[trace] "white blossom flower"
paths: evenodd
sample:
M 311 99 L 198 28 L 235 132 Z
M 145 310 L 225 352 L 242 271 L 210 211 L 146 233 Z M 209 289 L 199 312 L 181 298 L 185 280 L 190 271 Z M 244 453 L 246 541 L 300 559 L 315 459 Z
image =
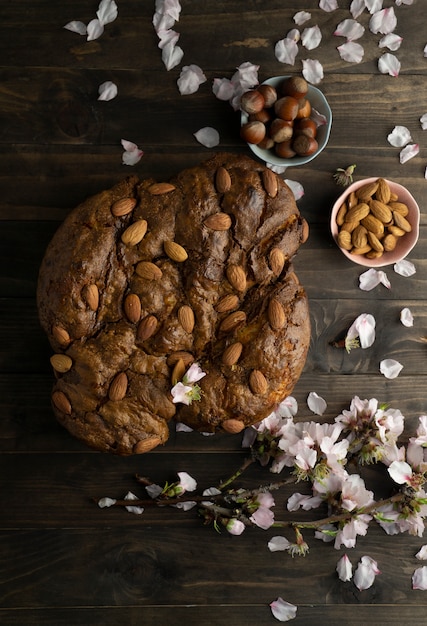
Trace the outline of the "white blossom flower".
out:
M 297 607 L 292 604 L 287 602 L 280 597 L 278 597 L 276 601 L 271 602 L 270 605 L 271 611 L 274 617 L 279 621 L 283 622 L 288 621 L 295 618 L 297 611 Z
M 124 152 L 122 156 L 122 163 L 125 165 L 132 166 L 138 163 L 142 157 L 144 153 L 142 150 L 140 150 L 136 144 L 127 140 L 122 139 L 121 142 L 123 149 L 124 147 Z
M 375 328 L 376 322 L 374 317 L 370 314 L 363 313 L 356 318 L 347 332 L 345 339 L 346 349 L 349 351 L 358 344 L 353 343 L 358 339 L 361 348 L 365 349 L 373 345 L 375 338 Z
M 177 474 L 179 478 L 179 485 L 182 490 L 183 490 L 181 493 L 194 491 L 197 487 L 197 483 L 195 479 L 192 477 L 186 472 L 178 472 Z
M 185 385 L 181 382 L 179 382 L 171 389 L 171 393 L 173 397 L 173 403 L 182 403 L 188 406 L 191 404 L 191 394 L 193 390 L 193 387 L 189 385 Z
M 203 378 L 207 374 L 202 371 L 198 363 L 193 363 L 190 367 L 185 374 L 183 379 L 184 383 L 193 383 L 197 382 Z
M 315 392 L 310 392 L 307 400 L 307 404 L 310 410 L 314 413 L 320 416 L 323 414 L 327 407 L 327 404 L 325 400 Z
M 231 535 L 235 535 L 236 536 L 240 535 L 244 532 L 245 528 L 245 524 L 241 521 L 237 519 L 233 518 L 230 518 L 226 525 L 226 529 Z

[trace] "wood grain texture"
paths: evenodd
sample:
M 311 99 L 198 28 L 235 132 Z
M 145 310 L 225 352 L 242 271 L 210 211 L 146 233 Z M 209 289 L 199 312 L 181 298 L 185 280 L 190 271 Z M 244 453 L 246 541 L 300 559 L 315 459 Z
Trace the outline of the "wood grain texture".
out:
M 352 397 L 377 398 L 406 415 L 406 437 L 415 431 L 419 416 L 427 413 L 426 349 L 427 221 L 425 206 L 425 148 L 427 140 L 418 120 L 425 112 L 425 34 L 420 26 L 421 2 L 394 8 L 403 45 L 396 54 L 403 64 L 398 78 L 378 72 L 380 34 L 369 33 L 369 12 L 362 14 L 364 57 L 359 65 L 342 61 L 336 47 L 345 41 L 333 34 L 338 23 L 349 16 L 348 3 L 333 12 L 322 11 L 317 0 L 292 4 L 277 0 L 183 0 L 178 30 L 186 64 L 200 64 L 207 78 L 195 95 L 180 97 L 176 83 L 181 67 L 165 71 L 152 24 L 154 2 L 139 0 L 118 1 L 119 19 L 106 26 L 103 37 L 91 42 L 62 28 L 68 21 L 93 19 L 98 3 L 79 0 L 69 3 L 38 0 L 0 2 L 0 488 L 0 624 L 7 626 L 108 626 L 149 624 L 235 626 L 275 624 L 268 604 L 279 596 L 299 606 L 295 626 L 387 623 L 395 626 L 425 624 L 427 606 L 423 592 L 411 590 L 411 574 L 421 564 L 414 556 L 426 539 L 405 535 L 390 538 L 374 525 L 348 554 L 355 565 L 365 553 L 377 559 L 382 573 L 371 588 L 360 593 L 352 583 L 340 583 L 334 569 L 343 551 L 309 538 L 311 550 L 305 559 L 268 551 L 267 541 L 281 530 L 248 530 L 239 538 L 204 527 L 194 512 L 148 507 L 141 517 L 117 508 L 101 510 L 94 501 L 101 496 L 122 497 L 129 490 L 145 496 L 134 475 L 145 475 L 160 483 L 175 480 L 177 470 L 194 474 L 201 489 L 218 483 L 238 468 L 246 456 L 239 434 L 206 437 L 198 433 L 176 433 L 172 424 L 169 442 L 147 455 L 120 459 L 99 454 L 72 438 L 54 419 L 49 400 L 54 375 L 49 362 L 51 351 L 38 322 L 35 298 L 38 270 L 47 244 L 66 215 L 83 200 L 133 173 L 164 181 L 212 155 L 193 136 L 200 127 L 213 126 L 220 132 L 220 150 L 251 155 L 239 138 L 240 114 L 212 94 L 212 80 L 232 76 L 239 64 L 248 61 L 258 64 L 260 81 L 272 76 L 300 72 L 302 59 L 317 58 L 325 68 L 321 88 L 333 108 L 333 126 L 326 151 L 304 167 L 287 169 L 283 177 L 302 183 L 306 193 L 297 204 L 310 225 L 310 236 L 294 260 L 296 271 L 309 296 L 312 337 L 306 365 L 293 393 L 299 404 L 298 420 L 331 421 L 348 406 Z M 416 265 L 416 275 L 406 279 L 385 268 L 392 287 L 363 292 L 359 288 L 360 267 L 343 258 L 329 234 L 329 210 L 341 190 L 334 184 L 333 171 L 356 162 L 355 177 L 383 176 L 407 186 L 421 207 L 420 239 L 409 258 Z M 322 44 L 313 52 L 302 47 L 294 67 L 277 62 L 273 45 L 295 26 L 293 17 L 297 10 L 308 10 L 323 33 Z M 355 317 L 365 311 L 376 317 L 376 341 L 370 349 L 347 352 L 330 344 L 343 336 Z M 396 124 L 406 125 L 421 154 L 404 165 L 386 138 Z M 132 169 L 121 164 L 122 138 L 134 141 L 144 150 L 144 158 Z M 385 494 L 390 486 L 386 473 L 367 468 L 361 470 L 369 488 Z M 238 484 L 247 488 L 273 480 L 270 472 L 253 464 Z M 396 358 L 405 366 L 397 380 L 387 380 L 378 371 L 382 358 Z M 98 85 L 107 79 L 117 83 L 120 95 L 109 103 L 97 101 Z M 305 404 L 311 390 L 328 400 L 324 416 L 315 418 Z M 286 498 L 294 492 L 291 485 L 277 494 L 276 519 L 287 519 Z M 416 323 L 405 329 L 398 318 L 404 306 L 411 308 Z

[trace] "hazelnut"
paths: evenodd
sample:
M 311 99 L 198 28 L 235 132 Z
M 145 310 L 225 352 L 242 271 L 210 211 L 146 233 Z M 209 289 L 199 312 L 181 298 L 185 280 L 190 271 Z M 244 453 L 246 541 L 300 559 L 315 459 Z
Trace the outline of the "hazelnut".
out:
M 274 104 L 278 98 L 276 89 L 270 85 L 264 84 L 265 85 L 260 85 L 257 89 L 262 95 L 264 98 L 266 108 L 271 108 Z
M 292 137 L 293 133 L 293 123 L 279 118 L 275 118 L 272 122 L 270 128 L 269 134 L 274 142 L 279 143 L 288 140 Z
M 241 97 L 241 104 L 240 102 L 241 109 L 249 114 L 257 113 L 265 107 L 265 103 L 264 98 L 260 92 L 256 90 L 252 90 L 244 93 Z
M 264 139 L 260 142 L 257 144 L 259 148 L 266 150 L 269 150 L 273 148 L 275 144 L 272 138 L 266 135 Z
M 311 113 L 311 109 L 312 109 L 310 101 L 306 98 L 302 98 L 298 100 L 299 107 L 297 115 L 297 119 L 305 118 L 309 118 Z
M 248 118 L 248 121 L 259 121 L 265 124 L 269 122 L 271 118 L 271 112 L 264 108 L 260 111 L 256 113 L 250 114 Z
M 281 86 L 281 94 L 284 96 L 291 96 L 296 99 L 304 98 L 308 91 L 308 83 L 303 77 L 299 76 L 293 76 L 284 80 Z
M 295 119 L 297 115 L 298 111 L 298 101 L 294 98 L 290 96 L 285 96 L 277 100 L 274 106 L 274 110 L 276 115 L 281 119 L 291 121 Z
M 317 131 L 317 126 L 315 121 L 309 118 L 304 118 L 297 121 L 295 128 L 298 133 L 306 134 L 310 137 L 316 137 Z
M 290 159 L 296 156 L 296 152 L 292 147 L 292 139 L 282 142 L 276 143 L 274 147 L 276 155 L 280 158 Z
M 258 121 L 253 121 L 242 125 L 240 133 L 242 139 L 249 143 L 254 144 L 258 144 L 264 139 L 266 132 L 265 126 L 262 122 Z
M 298 134 L 293 141 L 292 146 L 298 156 L 309 156 L 316 152 L 318 148 L 318 144 L 315 138 L 308 136 L 304 134 Z

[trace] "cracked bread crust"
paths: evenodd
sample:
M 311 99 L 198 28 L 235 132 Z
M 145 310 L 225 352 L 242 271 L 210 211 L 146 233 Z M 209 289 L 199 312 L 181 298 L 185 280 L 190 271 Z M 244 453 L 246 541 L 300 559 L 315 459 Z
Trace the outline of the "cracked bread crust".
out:
M 73 435 L 97 449 L 124 455 L 145 452 L 167 441 L 172 418 L 202 432 L 224 431 L 234 433 L 265 418 L 293 389 L 303 369 L 310 340 L 310 327 L 307 297 L 294 272 L 291 261 L 308 235 L 308 226 L 297 209 L 292 192 L 283 181 L 264 166 L 240 155 L 218 154 L 206 162 L 186 170 L 166 184 L 133 176 L 82 203 L 70 213 L 50 242 L 40 269 L 37 295 L 40 320 L 55 353 L 52 359 L 56 380 L 52 393 L 52 407 L 57 418 Z M 196 361 L 207 375 L 199 381 L 203 396 L 189 405 L 174 404 L 171 391 L 176 363 L 185 368 Z M 223 355 L 233 343 L 237 346 L 232 358 Z

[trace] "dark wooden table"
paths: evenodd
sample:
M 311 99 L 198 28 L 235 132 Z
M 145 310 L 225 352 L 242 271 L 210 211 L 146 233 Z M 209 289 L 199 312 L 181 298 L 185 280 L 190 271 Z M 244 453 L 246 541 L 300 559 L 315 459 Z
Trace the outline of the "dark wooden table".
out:
M 90 21 L 97 10 L 97 1 L 14 0 L 0 5 L 0 258 L 0 412 L 1 425 L 0 482 L 0 623 L 5 625 L 222 624 L 274 624 L 268 604 L 280 595 L 299 607 L 294 624 L 426 624 L 427 595 L 411 589 L 411 574 L 420 563 L 413 557 L 425 540 L 405 534 L 390 538 L 374 525 L 348 554 L 355 564 L 365 553 L 376 559 L 382 572 L 371 588 L 360 593 L 352 583 L 340 583 L 334 568 L 343 551 L 310 539 L 311 551 L 305 559 L 267 551 L 267 540 L 278 531 L 249 529 L 238 538 L 203 527 L 194 512 L 152 508 L 135 517 L 118 508 L 101 511 L 92 499 L 102 496 L 121 497 L 129 490 L 142 494 L 134 474 L 148 475 L 157 482 L 174 481 L 178 470 L 195 476 L 201 489 L 216 484 L 235 470 L 245 458 L 240 436 L 175 433 L 164 447 L 143 456 L 121 458 L 90 451 L 57 425 L 50 407 L 50 349 L 38 323 L 35 296 L 38 268 L 49 239 L 68 212 L 88 195 L 109 187 L 131 172 L 164 180 L 214 152 L 197 143 L 192 133 L 207 125 L 220 131 L 220 150 L 250 154 L 238 135 L 239 115 L 211 94 L 212 79 L 232 76 L 237 66 L 246 61 L 258 64 L 260 81 L 275 75 L 301 72 L 301 58 L 319 59 L 325 70 L 320 86 L 333 110 L 333 126 L 327 149 L 308 165 L 287 170 L 285 177 L 302 183 L 306 194 L 297 204 L 310 225 L 311 236 L 296 259 L 296 271 L 310 298 L 313 337 L 306 365 L 294 394 L 300 406 L 299 418 L 314 419 L 305 402 L 309 391 L 315 391 L 329 403 L 322 419 L 331 420 L 357 395 L 388 403 L 405 414 L 408 433 L 413 432 L 419 416 L 427 411 L 426 344 L 419 339 L 426 334 L 427 237 L 425 211 L 427 137 L 418 120 L 427 110 L 422 3 L 398 7 L 390 0 L 383 5 L 394 6 L 403 43 L 396 54 L 403 64 L 398 78 L 378 72 L 379 36 L 366 31 L 360 42 L 366 50 L 361 64 L 341 61 L 336 47 L 345 40 L 332 36 L 338 22 L 349 17 L 349 0 L 338 3 L 344 8 L 328 13 L 319 9 L 317 0 L 290 3 L 279 0 L 182 0 L 181 19 L 176 26 L 185 55 L 182 64 L 199 64 L 208 79 L 193 96 L 180 96 L 176 83 L 180 67 L 165 71 L 152 24 L 154 1 L 118 0 L 119 14 L 99 39 L 90 42 L 62 27 L 71 20 Z M 356 177 L 384 176 L 406 185 L 422 207 L 420 240 L 410 256 L 418 272 L 408 279 L 386 269 L 393 288 L 363 292 L 357 287 L 361 268 L 345 260 L 332 241 L 328 229 L 329 210 L 339 190 L 331 177 L 336 168 L 356 163 Z M 308 25 L 318 24 L 324 36 L 317 50 L 301 50 L 294 67 L 277 62 L 273 46 L 294 26 L 293 15 L 303 9 L 313 14 Z M 361 312 L 371 312 L 377 320 L 377 340 L 370 350 L 354 350 L 349 354 L 329 346 Z M 387 134 L 398 124 L 407 126 L 420 146 L 420 155 L 401 166 L 397 150 L 387 142 Z M 121 138 L 136 142 L 146 154 L 134 168 L 121 165 Z M 387 380 L 378 371 L 381 358 L 397 358 L 405 366 L 397 380 Z M 253 487 L 272 478 L 260 466 L 252 466 L 239 484 Z M 107 79 L 116 82 L 120 92 L 111 102 L 97 102 L 98 86 Z M 398 320 L 402 307 L 409 306 L 417 321 L 405 330 Z M 371 469 L 369 478 L 374 486 L 381 480 Z M 367 28 L 369 16 L 366 11 L 358 20 Z M 283 512 L 287 491 L 275 507 Z

